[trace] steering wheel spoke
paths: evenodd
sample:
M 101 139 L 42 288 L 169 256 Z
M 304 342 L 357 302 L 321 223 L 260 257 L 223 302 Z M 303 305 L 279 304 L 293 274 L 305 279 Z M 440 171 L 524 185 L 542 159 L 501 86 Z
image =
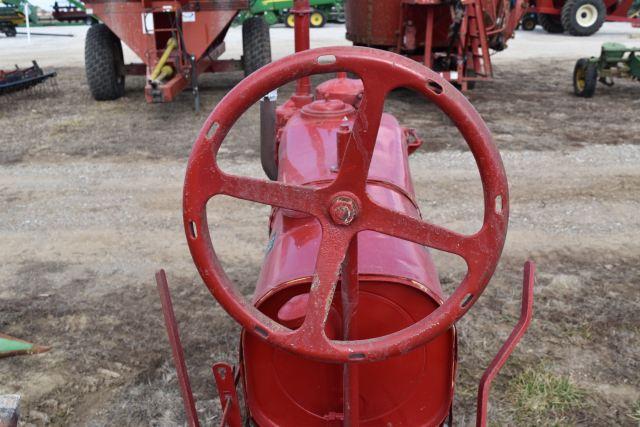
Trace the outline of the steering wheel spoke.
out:
M 369 168 L 375 147 L 379 128 L 381 122 L 386 96 L 390 88 L 387 82 L 380 82 L 369 77 L 363 79 L 364 87 L 364 95 L 356 114 L 353 127 L 336 182 L 345 184 L 354 190 L 354 184 L 364 190 Z
M 298 341 L 303 341 L 311 345 L 321 345 L 320 341 L 327 345 L 328 339 L 324 332 L 327 320 L 335 292 L 337 283 L 340 277 L 343 263 L 351 238 L 355 238 L 353 234 L 345 232 L 332 225 L 326 225 L 323 229 L 323 234 L 316 262 L 315 272 L 310 290 L 305 319 L 302 325 L 297 331 L 293 340 Z
M 216 192 L 210 196 L 221 194 L 240 199 L 301 212 L 311 214 L 315 214 L 318 200 L 317 192 L 313 188 L 286 184 L 276 181 L 269 181 L 260 179 L 230 175 L 220 173 L 219 177 L 221 182 L 215 186 Z
M 468 260 L 477 239 L 478 235 L 464 235 L 414 217 L 372 203 L 372 213 L 363 228 L 423 245 L 442 251 L 454 254 Z

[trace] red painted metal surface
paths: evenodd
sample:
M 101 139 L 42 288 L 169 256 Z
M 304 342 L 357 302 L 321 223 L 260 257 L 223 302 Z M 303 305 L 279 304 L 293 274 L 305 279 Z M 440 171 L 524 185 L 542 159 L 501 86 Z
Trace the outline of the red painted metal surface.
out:
M 467 99 L 436 73 L 407 58 L 392 53 L 361 48 L 328 48 L 301 52 L 271 64 L 244 80 L 217 105 L 199 134 L 187 167 L 184 192 L 184 220 L 188 243 L 201 277 L 217 300 L 243 326 L 240 361 L 248 418 L 259 426 L 319 426 L 438 425 L 451 422 L 456 359 L 455 321 L 465 314 L 485 288 L 495 268 L 504 243 L 508 218 L 508 190 L 502 162 L 486 127 Z M 391 90 L 404 86 L 419 92 L 446 112 L 468 143 L 480 171 L 485 201 L 484 224 L 474 235 L 462 235 L 423 221 L 415 197 L 407 158 L 422 142 L 414 130 L 401 127 L 396 118 L 383 112 L 385 98 Z M 218 194 L 270 205 L 269 240 L 261 272 L 251 300 L 246 299 L 224 273 L 212 245 L 206 213 L 207 203 Z M 275 111 L 275 168 L 271 181 L 229 175 L 219 169 L 215 157 L 229 130 L 244 112 L 270 92 L 291 81 L 297 81 L 296 93 Z M 456 254 L 465 259 L 469 272 L 448 299 L 443 294 L 431 256 L 424 246 Z M 222 424 L 234 427 L 240 423 L 233 369 L 227 364 L 213 366 L 223 410 Z M 480 394 L 487 396 L 489 384 L 529 323 L 517 327 L 483 379 Z M 297 51 L 308 49 L 308 35 L 301 27 L 308 19 L 308 1 L 295 1 Z M 338 76 L 318 86 L 313 99 L 309 75 L 338 72 Z M 480 398 L 479 421 L 486 412 L 486 396 Z M 358 79 L 347 79 L 346 72 L 354 73 Z
M 448 80 L 458 82 L 464 91 L 470 82 L 491 79 L 493 75 L 491 63 L 490 50 L 504 50 L 525 10 L 525 0 L 517 0 L 513 3 L 509 0 L 469 0 L 461 2 L 448 2 L 440 0 L 351 0 L 345 4 L 347 21 L 347 38 L 358 46 L 367 46 L 390 50 L 413 58 L 438 71 Z
M 171 345 L 173 358 L 181 393 L 183 400 L 185 411 L 189 427 L 198 427 L 199 423 L 195 406 L 195 402 L 192 392 L 182 346 L 180 340 L 179 334 L 165 272 L 161 270 L 156 273 L 155 278 L 161 301 L 164 318 L 168 336 Z
M 218 105 L 209 117 L 195 144 L 187 169 L 184 193 L 184 221 L 190 250 L 203 280 L 224 308 L 249 332 L 275 346 L 309 358 L 330 362 L 359 362 L 380 360 L 405 353 L 422 346 L 442 334 L 473 305 L 488 283 L 498 261 L 505 238 L 508 219 L 508 192 L 506 178 L 500 157 L 486 126 L 466 98 L 436 73 L 408 59 L 392 53 L 362 48 L 324 48 L 299 53 L 268 65 L 236 86 Z M 228 131 L 242 113 L 267 93 L 288 82 L 313 74 L 348 71 L 360 76 L 364 86 L 363 98 L 353 119 L 352 134 L 341 166 L 332 181 L 319 186 L 267 181 L 228 175 L 218 168 L 215 156 Z M 462 235 L 423 221 L 415 216 L 385 206 L 367 186 L 379 129 L 383 119 L 384 100 L 389 91 L 402 85 L 420 92 L 448 115 L 466 140 L 479 168 L 485 199 L 484 225 L 475 235 Z M 324 334 L 342 262 L 349 242 L 360 232 L 375 232 L 459 255 L 468 263 L 468 273 L 453 294 L 432 313 L 404 329 L 380 337 L 350 341 L 335 341 Z M 217 193 L 307 214 L 316 218 L 322 232 L 305 319 L 299 328 L 292 330 L 266 316 L 245 299 L 223 271 L 212 247 L 206 216 L 206 202 Z M 336 224 L 327 213 L 336 196 L 351 199 L 358 205 L 358 215 L 349 225 Z M 321 177 L 301 175 L 308 183 Z M 390 271 L 399 269 L 391 259 Z
M 524 268 L 524 272 L 522 296 L 521 313 L 519 321 L 508 338 L 499 351 L 483 375 L 479 385 L 477 401 L 477 410 L 476 425 L 479 427 L 486 427 L 487 423 L 487 411 L 490 388 L 493 380 L 507 360 L 515 348 L 530 325 L 533 313 L 533 294 L 535 279 L 535 264 L 530 261 L 526 261 Z
M 235 376 L 234 370 L 232 366 L 226 363 L 219 363 L 213 364 L 212 371 L 214 376 L 223 413 L 221 417 L 220 427 L 243 427 L 236 387 Z

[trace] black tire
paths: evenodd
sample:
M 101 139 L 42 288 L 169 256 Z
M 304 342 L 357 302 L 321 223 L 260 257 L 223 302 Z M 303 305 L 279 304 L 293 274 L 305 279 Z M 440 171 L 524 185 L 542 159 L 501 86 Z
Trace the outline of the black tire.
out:
M 606 17 L 606 8 L 603 0 L 567 0 L 562 8 L 561 21 L 564 29 L 572 35 L 577 36 L 590 36 L 599 30 L 602 26 Z
M 260 17 L 253 17 L 244 21 L 242 25 L 243 51 L 243 62 L 245 77 L 267 64 L 271 62 L 271 51 L 269 26 L 265 20 Z
M 595 94 L 598 78 L 598 73 L 597 64 L 586 58 L 581 58 L 576 63 L 574 69 L 573 78 L 574 94 L 580 97 L 590 98 Z
M 521 26 L 522 30 L 527 31 L 533 31 L 535 28 L 537 24 L 537 19 L 529 16 L 527 16 L 521 20 Z
M 325 26 L 327 20 L 325 14 L 319 10 L 315 10 L 311 13 L 310 18 L 310 27 L 315 28 L 319 28 Z
M 118 37 L 104 24 L 93 25 L 88 29 L 85 44 L 85 66 L 88 85 L 91 93 L 94 99 L 100 101 L 117 99 L 123 96 L 125 92 L 125 70 L 122 46 Z
M 549 33 L 555 34 L 564 33 L 564 28 L 561 19 L 559 15 L 539 14 L 538 19 L 539 23 L 543 29 Z
M 5 35 L 8 37 L 16 37 L 17 33 L 16 27 L 7 27 L 5 30 Z

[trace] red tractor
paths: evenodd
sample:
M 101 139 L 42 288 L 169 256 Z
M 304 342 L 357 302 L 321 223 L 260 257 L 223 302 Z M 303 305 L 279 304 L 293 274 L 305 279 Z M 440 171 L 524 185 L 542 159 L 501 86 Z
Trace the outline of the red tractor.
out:
M 599 30 L 605 21 L 618 22 L 628 22 L 635 26 L 640 25 L 640 19 L 636 16 L 630 16 L 630 10 L 635 0 L 533 0 L 530 5 L 528 12 L 522 23 L 522 28 L 526 30 L 533 30 L 538 22 L 548 33 L 561 33 L 566 32 L 575 36 L 590 36 Z
M 474 305 L 488 284 L 500 258 L 506 235 L 509 212 L 508 184 L 501 157 L 483 120 L 463 95 L 437 73 L 408 58 L 389 52 L 359 47 L 333 47 L 309 50 L 309 4 L 296 1 L 296 54 L 267 65 L 238 84 L 214 109 L 200 132 L 189 159 L 183 192 L 184 226 L 191 253 L 203 281 L 220 304 L 243 327 L 238 368 L 222 363 L 212 365 L 223 410 L 220 426 L 242 427 L 242 417 L 258 426 L 326 426 L 451 425 L 457 354 L 456 322 Z M 399 87 L 412 88 L 446 113 L 464 137 L 475 157 L 484 189 L 484 224 L 475 235 L 463 235 L 421 220 L 409 168 L 409 157 L 421 142 L 392 115 L 383 111 L 388 92 Z M 273 206 L 269 222 L 270 237 L 262 269 L 251 300 L 247 300 L 223 270 L 215 252 L 207 220 L 207 203 L 219 194 Z M 256 102 L 262 102 L 262 147 L 264 172 L 271 180 L 229 175 L 219 168 L 216 155 L 236 121 Z M 485 425 L 489 386 L 531 321 L 534 268 L 530 262 L 526 264 L 521 320 L 481 380 L 478 398 L 478 425 Z M 199 425 L 164 271 L 156 274 L 189 425 Z M 469 270 L 457 289 L 446 298 L 427 246 L 464 257 Z M 275 109 L 274 90 L 291 81 L 297 81 L 295 94 Z M 309 75 L 338 73 L 311 91 Z M 241 410 L 236 386 L 243 385 L 245 408 Z

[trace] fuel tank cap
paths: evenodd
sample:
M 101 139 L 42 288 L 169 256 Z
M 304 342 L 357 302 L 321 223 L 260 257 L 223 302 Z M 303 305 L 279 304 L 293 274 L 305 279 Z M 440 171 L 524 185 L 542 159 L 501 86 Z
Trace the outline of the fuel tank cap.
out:
M 353 106 L 337 99 L 330 99 L 328 100 L 318 100 L 306 105 L 302 108 L 302 114 L 307 117 L 320 118 L 338 117 L 341 118 L 352 114 L 356 111 Z

